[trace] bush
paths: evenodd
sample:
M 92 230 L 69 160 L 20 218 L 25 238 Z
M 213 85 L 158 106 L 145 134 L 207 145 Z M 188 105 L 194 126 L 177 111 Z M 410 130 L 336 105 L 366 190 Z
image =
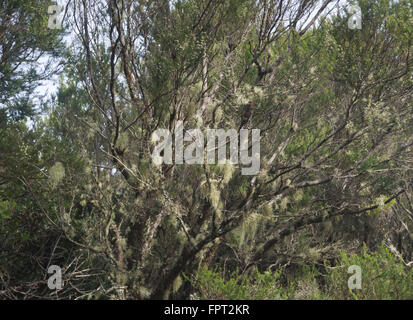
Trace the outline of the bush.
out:
M 251 270 L 247 273 L 241 274 L 237 272 L 231 274 L 227 280 L 219 270 L 213 271 L 203 267 L 189 279 L 194 287 L 193 299 L 215 299 L 236 300 L 249 299 L 253 300 L 304 299 L 316 300 L 323 299 L 343 300 L 354 299 L 366 300 L 405 299 L 413 299 L 413 268 L 406 266 L 394 249 L 395 254 L 385 246 L 380 246 L 376 252 L 369 252 L 365 246 L 361 254 L 351 254 L 341 251 L 337 267 L 326 266 L 321 271 L 320 267 L 304 265 L 300 267 L 299 277 L 290 278 L 290 283 L 288 287 L 281 286 L 280 279 L 283 274 L 281 270 L 273 272 L 269 271 L 260 274 L 257 268 Z M 347 272 L 351 265 L 358 265 L 361 269 L 361 279 L 362 289 L 348 289 L 348 281 L 352 274 Z
M 406 266 L 386 247 L 381 246 L 373 253 L 369 253 L 366 247 L 360 255 L 349 255 L 341 251 L 341 266 L 335 269 L 330 269 L 327 274 L 327 279 L 326 290 L 333 299 L 381 299 L 413 299 L 413 269 Z M 347 273 L 348 268 L 352 265 L 356 265 L 360 266 L 362 274 L 362 288 L 349 290 L 347 282 L 351 274 Z
M 248 275 L 237 272 L 233 273 L 227 281 L 218 270 L 214 271 L 202 268 L 190 279 L 195 289 L 194 297 L 201 299 L 232 300 L 242 300 L 246 299 L 257 300 L 271 300 L 286 299 L 291 295 L 291 291 L 281 288 L 279 279 L 281 275 L 280 271 L 273 272 L 269 271 L 261 273 L 256 268 L 250 271 Z

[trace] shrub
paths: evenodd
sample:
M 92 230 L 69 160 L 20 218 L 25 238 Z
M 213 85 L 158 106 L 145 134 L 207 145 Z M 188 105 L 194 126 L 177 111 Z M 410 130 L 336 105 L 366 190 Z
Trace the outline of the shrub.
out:
M 287 299 L 291 294 L 290 290 L 287 290 L 281 287 L 280 282 L 281 271 L 272 272 L 268 271 L 261 273 L 256 268 L 252 270 L 247 274 L 242 274 L 235 272 L 227 279 L 217 270 L 213 271 L 204 267 L 191 277 L 191 281 L 195 289 L 195 297 L 201 299 L 232 300 L 242 300 L 246 299 L 257 300 L 270 300 Z
M 360 255 L 349 255 L 345 252 L 341 252 L 341 266 L 337 268 L 328 270 L 327 277 L 326 290 L 329 295 L 335 299 L 392 299 L 413 299 L 413 269 L 408 267 L 402 262 L 386 247 L 380 246 L 376 252 L 369 253 L 366 247 Z M 356 265 L 360 266 L 362 274 L 362 288 L 350 290 L 347 282 L 351 274 L 347 273 L 348 268 L 352 265 Z

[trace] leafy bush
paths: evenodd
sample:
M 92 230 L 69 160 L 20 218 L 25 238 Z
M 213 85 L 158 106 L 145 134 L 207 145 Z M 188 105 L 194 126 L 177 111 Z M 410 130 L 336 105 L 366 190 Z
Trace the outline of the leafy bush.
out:
M 382 245 L 374 252 L 369 252 L 365 246 L 360 255 L 354 254 L 350 255 L 343 251 L 340 252 L 341 257 L 336 267 L 325 266 L 326 272 L 315 266 L 301 266 L 301 271 L 299 277 L 290 279 L 291 284 L 287 287 L 281 286 L 280 279 L 283 274 L 280 269 L 274 272 L 268 271 L 261 273 L 256 268 L 245 274 L 237 272 L 230 275 L 228 279 L 224 277 L 222 272 L 202 268 L 190 279 L 195 289 L 193 298 L 204 299 L 222 299 L 235 300 L 250 299 L 254 300 L 277 299 L 303 299 L 307 300 L 334 299 L 344 300 L 351 299 L 371 300 L 380 299 L 413 299 L 413 268 L 409 268 L 398 257 L 397 251 L 389 249 Z M 348 289 L 348 281 L 352 274 L 347 272 L 351 265 L 358 265 L 361 269 L 362 289 Z
M 222 273 L 217 270 L 213 271 L 203 267 L 190 279 L 195 289 L 195 298 L 203 299 L 232 300 L 241 300 L 245 299 L 258 300 L 271 300 L 286 299 L 291 295 L 290 291 L 285 289 L 280 286 L 280 281 L 281 271 L 274 272 L 268 271 L 261 273 L 256 268 L 250 271 L 248 275 L 245 274 L 233 273 L 230 278 L 226 280 Z
M 326 290 L 333 299 L 413 299 L 413 269 L 406 266 L 386 247 L 380 246 L 376 252 L 369 253 L 366 247 L 360 255 L 349 255 L 341 251 L 341 266 L 337 268 L 328 270 L 327 279 Z M 347 282 L 351 274 L 347 273 L 348 268 L 352 265 L 356 265 L 360 266 L 362 274 L 362 289 L 349 290 Z

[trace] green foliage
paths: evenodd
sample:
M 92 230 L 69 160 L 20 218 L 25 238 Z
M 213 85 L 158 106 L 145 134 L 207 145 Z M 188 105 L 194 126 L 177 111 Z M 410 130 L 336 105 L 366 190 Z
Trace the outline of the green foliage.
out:
M 63 31 L 53 31 L 48 28 L 48 7 L 51 3 L 50 1 L 36 0 L 4 0 L 0 9 L 0 42 L 2 48 L 0 62 L 0 124 L 3 120 L 1 114 L 5 113 L 7 118 L 20 121 L 26 117 L 33 117 L 37 111 L 33 100 L 35 88 L 39 85 L 39 81 L 46 79 L 56 66 L 56 58 L 61 56 L 63 47 L 62 42 Z M 41 69 L 36 64 L 41 58 L 46 63 Z
M 195 290 L 195 298 L 204 299 L 228 299 L 232 300 L 243 299 L 294 299 L 303 300 L 337 299 L 341 300 L 345 299 L 382 300 L 392 299 L 411 300 L 413 296 L 413 269 L 407 266 L 390 250 L 382 245 L 375 251 L 370 253 L 366 247 L 360 254 L 351 254 L 341 251 L 341 257 L 337 262 L 337 266 L 332 267 L 327 265 L 323 268 L 315 265 L 303 266 L 290 277 L 286 269 L 273 272 L 267 271 L 261 274 L 256 268 L 244 274 L 235 272 L 224 278 L 222 271 L 217 270 L 213 271 L 203 267 L 190 278 Z M 348 289 L 348 280 L 352 274 L 347 273 L 348 268 L 353 265 L 361 266 L 362 274 L 362 289 Z M 289 286 L 282 285 L 280 279 L 285 276 L 289 278 Z
M 62 32 L 47 29 L 47 0 L 6 0 L 0 11 L 0 248 L 0 294 L 14 298 L 51 297 L 45 287 L 45 268 L 51 263 L 75 269 L 69 284 L 58 297 L 96 299 L 189 298 L 188 283 L 181 279 L 182 272 L 190 273 L 195 297 L 223 299 L 353 299 L 411 297 L 411 271 L 399 261 L 412 255 L 412 136 L 413 132 L 412 57 L 413 30 L 411 1 L 359 0 L 363 15 L 362 30 L 350 30 L 347 25 L 349 12 L 343 10 L 301 31 L 301 20 L 318 12 L 317 1 L 280 1 L 277 6 L 262 0 L 98 1 L 72 1 L 69 10 L 75 10 L 66 24 L 72 34 L 67 47 L 62 48 Z M 261 171 L 255 176 L 242 176 L 239 165 L 209 165 L 165 164 L 159 167 L 152 162 L 151 134 L 160 127 L 173 132 L 179 120 L 187 128 L 261 129 L 260 155 Z M 37 70 L 36 62 L 55 57 L 62 68 L 57 96 L 40 100 L 45 112 L 41 117 L 33 117 L 36 102 L 32 94 L 39 81 L 51 70 Z M 346 266 L 359 263 L 363 270 L 363 291 L 348 292 Z M 400 255 L 394 256 L 376 245 L 384 240 L 399 249 Z M 358 252 L 363 241 L 370 250 L 355 256 L 347 252 Z
M 232 273 L 227 280 L 218 269 L 214 271 L 203 267 L 194 275 L 190 278 L 194 287 L 197 298 L 202 299 L 233 300 L 272 300 L 287 299 L 291 295 L 290 291 L 281 287 L 280 282 L 281 272 L 274 272 L 268 271 L 261 274 L 255 267 L 246 274 L 241 274 L 237 272 Z
M 393 253 L 389 249 L 382 245 L 375 252 L 371 252 L 365 247 L 362 253 L 358 255 L 341 252 L 341 257 L 338 268 L 328 269 L 326 277 L 326 290 L 331 298 L 336 299 L 377 299 L 381 300 L 394 299 L 405 299 L 409 300 L 413 299 L 413 268 L 405 266 L 403 262 Z M 356 289 L 350 290 L 347 285 L 347 279 L 352 275 L 347 273 L 348 268 L 352 265 L 360 266 L 362 273 L 362 289 Z

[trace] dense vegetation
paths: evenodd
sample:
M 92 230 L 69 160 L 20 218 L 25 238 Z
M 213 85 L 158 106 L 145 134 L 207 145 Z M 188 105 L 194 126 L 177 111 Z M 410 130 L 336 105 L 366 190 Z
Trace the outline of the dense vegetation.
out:
M 62 29 L 48 29 L 48 8 L 53 2 L 41 0 L 3 0 L 0 9 L 0 299 L 413 299 L 413 41 L 413 1 L 360 0 L 362 29 L 349 28 L 350 7 L 331 0 L 140 0 L 71 0 L 68 5 Z M 154 164 L 152 134 L 161 127 L 173 132 L 181 120 L 187 130 L 195 128 L 260 129 L 260 171 L 254 175 L 242 175 L 240 164 Z M 38 96 L 35 89 L 45 80 L 58 73 L 60 77 L 56 96 Z M 62 267 L 64 287 L 51 291 L 46 284 L 50 265 Z M 362 271 L 362 289 L 348 289 L 348 266 L 359 265 Z

